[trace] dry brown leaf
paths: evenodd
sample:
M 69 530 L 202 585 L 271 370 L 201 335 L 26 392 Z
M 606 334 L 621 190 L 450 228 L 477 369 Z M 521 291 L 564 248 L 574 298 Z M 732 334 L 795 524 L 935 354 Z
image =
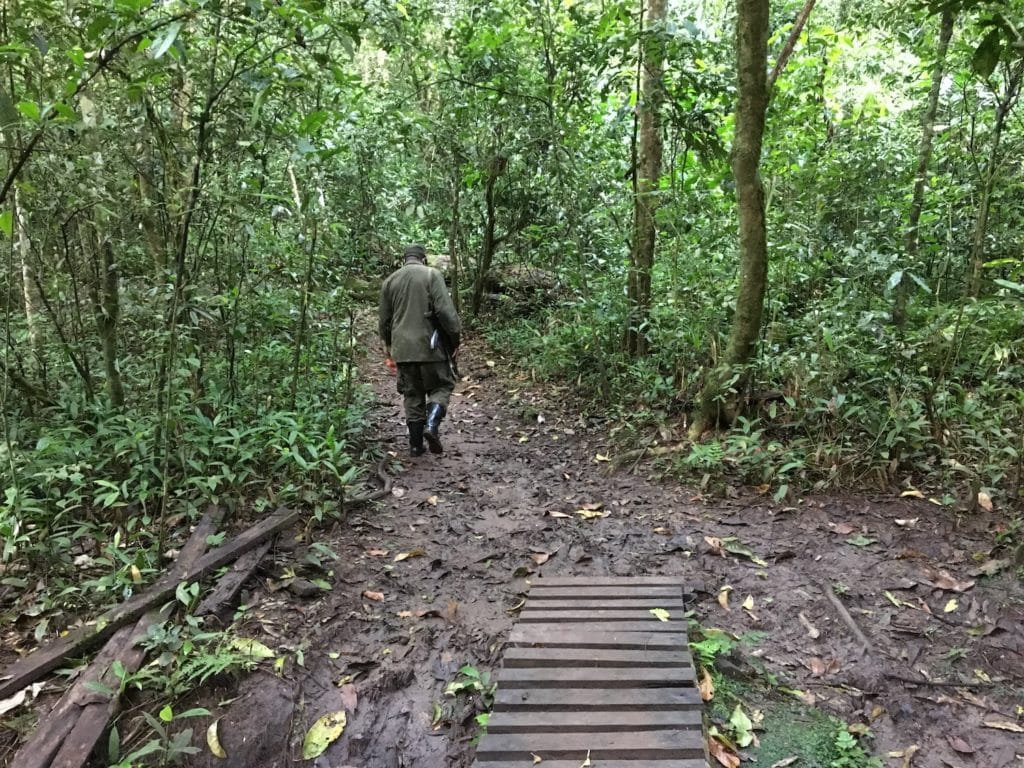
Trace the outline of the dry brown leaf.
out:
M 670 530 L 665 527 L 658 527 L 653 529 L 653 533 L 661 535 L 670 535 Z
M 989 494 L 983 491 L 979 491 L 977 495 L 977 502 L 980 507 L 986 511 L 991 512 L 993 509 L 993 503 Z
M 976 752 L 975 748 L 974 748 L 962 738 L 952 735 L 947 735 L 947 740 L 953 750 L 962 754 L 972 754 Z
M 553 518 L 570 518 L 571 515 L 563 512 L 557 511 L 548 511 L 547 515 Z
M 708 740 L 708 748 L 709 752 L 720 764 L 726 768 L 738 768 L 741 762 L 739 756 L 731 751 L 716 739 L 712 738 Z
M 821 677 L 827 672 L 827 665 L 825 661 L 819 657 L 813 657 L 807 662 L 807 666 L 814 677 Z
M 708 545 L 713 553 L 723 557 L 725 557 L 726 553 L 721 539 L 717 537 L 704 536 L 704 540 Z
M 413 612 L 408 610 L 404 610 L 397 613 L 398 618 L 410 618 L 413 616 Z
M 437 506 L 439 498 L 436 494 L 432 496 L 428 497 L 426 501 L 429 505 L 433 506 Z
M 987 720 L 983 722 L 984 727 L 1018 733 L 1024 733 L 1024 726 L 1010 721 L 991 720 Z
M 355 686 L 348 682 L 340 687 L 341 700 L 344 707 L 349 713 L 354 713 L 356 709 L 358 701 L 358 696 Z
M 400 499 L 404 497 L 406 493 L 406 489 L 399 487 L 392 487 L 391 493 L 394 497 Z
M 729 595 L 732 590 L 732 586 L 726 585 L 721 588 L 718 597 L 718 602 L 723 609 L 727 611 L 731 610 L 729 606 Z
M 799 758 L 799 756 L 793 756 L 780 760 L 772 764 L 771 768 L 787 768 L 795 763 Z
M 367 590 L 362 593 L 364 598 L 375 601 L 383 601 L 385 596 L 383 592 L 379 592 Z
M 915 528 L 920 518 L 909 518 L 907 519 L 896 519 L 895 522 L 897 526 L 907 528 Z
M 373 548 L 366 550 L 368 555 L 373 556 L 386 556 L 390 553 L 388 550 L 377 548 Z
M 935 575 L 930 583 L 934 588 L 961 593 L 971 589 L 976 583 L 974 580 L 964 581 L 959 580 L 945 570 L 941 570 Z
M 550 553 L 535 553 L 530 553 L 530 558 L 538 565 L 542 565 L 546 563 L 551 557 Z
M 707 668 L 702 669 L 702 675 L 698 685 L 699 690 L 703 701 L 709 701 L 713 699 L 715 694 L 715 689 L 713 680 Z
M 851 534 L 857 530 L 857 527 L 849 523 L 829 523 L 829 527 L 836 533 L 843 536 Z
M 809 620 L 801 611 L 798 615 L 800 621 L 807 631 L 808 635 L 811 639 L 818 639 L 821 633 Z

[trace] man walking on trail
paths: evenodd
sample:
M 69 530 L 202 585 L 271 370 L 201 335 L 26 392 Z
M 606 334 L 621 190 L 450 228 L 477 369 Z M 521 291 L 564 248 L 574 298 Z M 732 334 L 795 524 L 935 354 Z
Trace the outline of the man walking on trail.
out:
M 432 453 L 439 454 L 443 451 L 439 432 L 456 380 L 454 362 L 460 343 L 461 323 L 440 272 L 426 265 L 425 246 L 414 244 L 404 248 L 405 265 L 387 278 L 382 287 L 379 312 L 379 332 L 383 342 L 385 355 L 397 364 L 398 392 L 403 395 L 412 457 L 424 454 L 424 437 Z

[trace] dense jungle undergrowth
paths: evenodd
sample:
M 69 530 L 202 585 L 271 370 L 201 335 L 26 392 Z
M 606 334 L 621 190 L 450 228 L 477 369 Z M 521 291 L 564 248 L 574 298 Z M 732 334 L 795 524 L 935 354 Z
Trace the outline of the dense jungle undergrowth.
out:
M 1020 0 L 454 0 L 171 0 L 0 0 L 0 576 L 0 662 L 11 662 L 149 587 L 173 564 L 192 528 L 212 504 L 227 516 L 211 547 L 282 506 L 302 510 L 307 549 L 274 583 L 325 582 L 336 552 L 315 542 L 314 526 L 337 524 L 392 452 L 367 414 L 380 407 L 358 336 L 404 243 L 424 242 L 470 330 L 508 372 L 570 407 L 614 469 L 689 484 L 714 503 L 747 493 L 788 507 L 817 492 L 872 493 L 922 499 L 954 538 L 973 521 L 984 521 L 992 555 L 1019 569 L 1024 552 L 1024 114 L 1024 6 Z M 143 688 L 165 703 L 255 662 L 235 629 L 174 620 L 156 626 L 148 642 L 156 662 L 121 676 L 117 688 Z M 10 747 L 33 725 L 30 688 L 0 729 Z M 137 734 L 133 744 L 157 743 L 164 763 L 182 758 L 168 732 L 148 742 Z M 507 406 L 541 425 L 544 412 L 510 394 Z M 175 597 L 189 613 L 205 594 L 194 582 Z

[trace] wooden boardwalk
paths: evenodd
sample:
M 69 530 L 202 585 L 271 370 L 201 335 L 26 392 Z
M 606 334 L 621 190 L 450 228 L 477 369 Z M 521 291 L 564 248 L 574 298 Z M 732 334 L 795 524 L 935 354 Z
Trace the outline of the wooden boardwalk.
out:
M 695 672 L 687 642 L 682 585 L 678 580 L 664 577 L 583 577 L 538 579 L 530 588 L 529 598 L 512 633 L 497 680 L 498 689 L 487 732 L 478 747 L 475 768 L 513 768 L 537 765 L 541 768 L 580 768 L 589 757 L 592 768 L 706 768 L 706 756 L 701 699 L 695 683 Z

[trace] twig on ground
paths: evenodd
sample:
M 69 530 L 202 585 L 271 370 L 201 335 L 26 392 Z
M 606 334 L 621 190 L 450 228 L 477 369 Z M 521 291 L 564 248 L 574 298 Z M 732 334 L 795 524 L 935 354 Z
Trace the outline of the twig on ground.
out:
M 861 645 L 864 654 L 870 653 L 872 649 L 871 643 L 864 634 L 846 608 L 839 599 L 831 585 L 826 582 L 818 582 L 819 587 L 835 608 L 851 632 Z

